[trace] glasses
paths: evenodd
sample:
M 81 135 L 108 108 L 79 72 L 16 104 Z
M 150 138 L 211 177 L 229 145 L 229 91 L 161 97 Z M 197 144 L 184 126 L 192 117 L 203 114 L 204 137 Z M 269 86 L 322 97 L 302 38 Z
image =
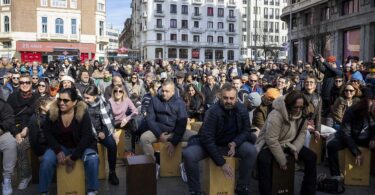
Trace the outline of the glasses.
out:
M 36 77 L 35 79 L 35 77 L 31 79 L 35 80 L 39 79 Z
M 137 79 L 137 77 L 132 77 L 132 79 Z
M 62 101 L 65 105 L 66 104 L 72 100 L 68 99 L 65 99 L 57 98 L 57 100 L 60 104 Z
M 40 84 L 38 84 L 38 87 L 46 87 L 46 85 Z
M 316 82 L 312 81 L 305 81 L 306 84 L 314 84 Z
M 123 91 L 121 90 L 114 90 L 114 93 L 123 93 Z
M 350 92 L 351 93 L 355 91 L 356 90 L 345 89 L 344 92 Z
M 257 82 L 257 80 L 248 80 L 251 82 Z
M 220 77 L 224 78 L 227 76 L 223 75 Z
M 351 82 L 359 82 L 359 80 L 351 80 Z
M 341 80 L 335 80 L 335 82 L 340 83 L 343 81 Z
M 20 77 L 12 77 L 12 79 L 18 80 Z
M 32 83 L 29 81 L 20 81 L 19 83 L 20 85 L 27 84 L 25 85 L 30 85 Z

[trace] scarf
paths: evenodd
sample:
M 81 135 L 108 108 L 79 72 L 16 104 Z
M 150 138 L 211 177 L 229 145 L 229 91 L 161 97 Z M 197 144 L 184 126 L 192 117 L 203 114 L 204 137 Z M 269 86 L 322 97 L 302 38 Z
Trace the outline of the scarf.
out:
M 113 119 L 112 112 L 110 106 L 106 101 L 103 96 L 100 96 L 94 100 L 96 101 L 92 103 L 90 103 L 90 106 L 95 107 L 99 105 L 100 106 L 100 110 L 101 116 L 102 124 L 105 125 L 109 132 L 109 135 L 111 135 L 115 130 L 113 123 Z
M 20 90 L 20 92 L 22 99 L 27 99 L 32 97 L 32 91 L 30 90 L 26 92 L 24 92 Z

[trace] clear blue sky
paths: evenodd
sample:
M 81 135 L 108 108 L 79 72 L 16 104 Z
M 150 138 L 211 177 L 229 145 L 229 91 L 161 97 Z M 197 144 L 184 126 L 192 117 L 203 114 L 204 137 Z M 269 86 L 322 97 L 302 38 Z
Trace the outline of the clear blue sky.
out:
M 107 17 L 107 25 L 111 25 L 111 23 L 114 27 L 119 28 L 120 32 L 123 28 L 123 25 L 125 21 L 125 19 L 130 17 L 131 13 L 131 7 L 130 9 L 131 0 L 108 0 L 106 1 L 107 5 L 106 9 Z

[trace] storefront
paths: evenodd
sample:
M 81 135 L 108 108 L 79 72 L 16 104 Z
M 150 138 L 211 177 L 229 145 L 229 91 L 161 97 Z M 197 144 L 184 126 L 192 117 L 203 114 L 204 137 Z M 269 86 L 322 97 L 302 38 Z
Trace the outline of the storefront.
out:
M 56 59 L 61 60 L 67 59 L 72 60 L 76 60 L 81 59 L 79 60 L 84 61 L 87 59 L 95 59 L 96 48 L 95 44 L 85 43 L 71 43 L 49 42 L 38 42 L 20 41 L 16 41 L 16 51 L 20 53 L 22 63 L 23 62 L 28 62 L 37 61 L 41 63 L 47 63 Z

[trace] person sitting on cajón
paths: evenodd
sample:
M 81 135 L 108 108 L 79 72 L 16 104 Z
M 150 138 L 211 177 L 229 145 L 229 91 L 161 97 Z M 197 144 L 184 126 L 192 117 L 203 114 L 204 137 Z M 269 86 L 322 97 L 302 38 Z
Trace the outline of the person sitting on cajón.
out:
M 237 195 L 245 195 L 249 194 L 249 188 L 251 173 L 256 160 L 257 151 L 254 145 L 246 141 L 250 134 L 250 121 L 247 109 L 242 103 L 238 102 L 236 88 L 228 84 L 224 84 L 220 91 L 220 101 L 212 105 L 206 114 L 202 127 L 197 135 L 191 138 L 187 147 L 183 152 L 184 165 L 187 174 L 189 189 L 191 195 L 198 195 L 202 194 L 199 179 L 199 161 L 209 156 L 213 160 L 216 165 L 221 167 L 225 176 L 234 179 L 234 170 L 228 165 L 223 157 L 225 155 L 232 157 L 234 156 L 240 158 L 239 171 L 239 176 L 236 189 Z

